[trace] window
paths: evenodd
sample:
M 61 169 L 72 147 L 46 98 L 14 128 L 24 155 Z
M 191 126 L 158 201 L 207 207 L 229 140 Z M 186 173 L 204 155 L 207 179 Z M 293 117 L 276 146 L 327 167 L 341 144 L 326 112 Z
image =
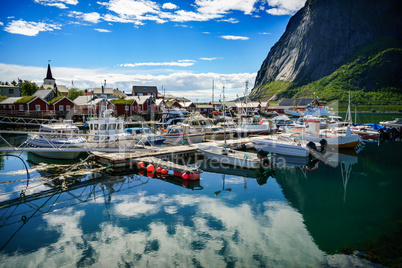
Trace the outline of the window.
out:
M 63 105 L 59 105 L 59 110 L 60 112 L 64 111 L 64 106 Z
M 14 89 L 13 88 L 9 88 L 9 94 L 14 94 Z
M 21 104 L 19 106 L 19 111 L 23 111 L 24 110 L 24 106 L 25 105 Z
M 12 105 L 9 105 L 9 109 L 12 109 Z
M 70 108 L 71 110 L 70 105 L 66 105 L 66 111 L 69 112 L 70 112 Z
M 38 105 L 35 105 L 35 109 L 36 111 L 40 111 L 41 109 L 40 105 L 36 104 Z
M 105 124 L 101 124 L 100 126 L 100 130 L 106 130 L 107 129 L 107 125 Z

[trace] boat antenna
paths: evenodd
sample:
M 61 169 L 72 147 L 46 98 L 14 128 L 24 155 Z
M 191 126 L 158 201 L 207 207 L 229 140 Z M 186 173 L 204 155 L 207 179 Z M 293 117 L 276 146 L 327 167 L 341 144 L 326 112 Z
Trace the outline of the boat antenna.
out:
M 225 86 L 223 86 L 223 95 L 222 93 L 223 97 L 223 111 L 224 117 L 223 115 L 224 120 L 224 124 L 226 124 L 226 111 L 225 107 L 226 109 L 225 105 L 226 107 L 225 102 L 225 93 L 224 95 Z M 226 129 L 224 126 L 224 146 L 225 148 L 227 144 L 226 143 Z
M 212 82 L 212 105 L 214 105 L 214 102 L 213 104 L 214 100 L 214 79 Z

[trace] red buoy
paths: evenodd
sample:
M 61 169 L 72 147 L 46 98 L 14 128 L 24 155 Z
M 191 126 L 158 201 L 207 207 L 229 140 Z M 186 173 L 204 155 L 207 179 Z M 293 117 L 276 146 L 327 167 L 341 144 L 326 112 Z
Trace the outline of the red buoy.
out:
M 139 169 L 140 168 L 144 168 L 145 165 L 144 162 L 138 162 Z
M 147 176 L 150 177 L 154 177 L 155 173 L 153 172 L 147 172 Z
M 155 169 L 154 165 L 150 164 L 147 166 L 147 171 L 149 172 L 153 172 Z
M 162 171 L 162 167 L 158 167 L 156 170 L 157 173 L 161 173 Z
M 144 176 L 145 175 L 145 171 L 144 170 L 140 170 L 138 173 L 139 175 Z
M 164 175 L 168 174 L 168 170 L 166 169 L 162 169 L 161 173 Z
M 183 173 L 182 177 L 185 181 L 186 180 L 189 178 L 189 174 L 185 173 Z

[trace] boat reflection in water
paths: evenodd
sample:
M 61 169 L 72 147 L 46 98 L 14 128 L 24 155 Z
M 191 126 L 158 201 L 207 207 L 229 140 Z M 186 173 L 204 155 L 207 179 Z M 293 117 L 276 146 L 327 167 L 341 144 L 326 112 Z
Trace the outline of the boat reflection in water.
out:
M 345 181 L 340 173 L 346 169 L 348 160 L 339 156 L 340 163 L 334 166 L 308 159 L 289 159 L 274 155 L 276 166 L 268 170 L 266 183 L 247 183 L 251 177 L 259 180 L 259 175 L 249 171 L 228 169 L 221 171 L 216 167 L 208 168 L 207 163 L 200 166 L 203 170 L 201 183 L 203 190 L 193 191 L 183 187 L 183 183 L 166 183 L 136 174 L 108 175 L 103 172 L 92 174 L 63 191 L 58 187 L 48 187 L 39 195 L 26 197 L 22 202 L 19 198 L 0 201 L 0 235 L 2 239 L 0 259 L 5 267 L 30 266 L 118 266 L 124 263 L 138 267 L 148 266 L 159 267 L 162 261 L 165 266 L 240 267 L 349 267 L 353 266 L 374 267 L 373 263 L 353 255 L 340 254 L 341 249 L 348 246 L 363 250 L 366 243 L 374 240 L 389 230 L 398 218 L 398 210 L 402 205 L 399 193 L 402 185 L 398 176 L 397 157 L 401 145 L 391 144 L 369 144 L 350 162 L 349 177 Z M 12 174 L 9 159 L 0 172 L 10 180 L 24 179 L 24 175 Z M 3 191 L 16 190 L 11 184 L 7 184 Z M 317 168 L 311 171 L 307 170 L 308 166 Z M 33 178 L 39 174 L 32 171 Z

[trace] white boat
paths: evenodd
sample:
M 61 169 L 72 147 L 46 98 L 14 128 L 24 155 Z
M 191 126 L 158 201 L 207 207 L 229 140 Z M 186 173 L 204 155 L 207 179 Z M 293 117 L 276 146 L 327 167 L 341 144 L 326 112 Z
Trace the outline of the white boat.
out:
M 247 137 L 249 136 L 249 132 L 247 129 L 241 128 L 235 123 L 232 121 L 228 122 L 221 122 L 217 124 L 217 126 L 222 128 L 228 132 L 226 133 L 233 133 L 233 137 L 236 138 L 240 138 Z
M 124 120 L 111 116 L 111 111 L 105 110 L 103 118 L 91 119 L 86 122 L 89 128 L 88 135 L 88 143 L 93 146 L 93 145 L 97 145 L 109 147 L 120 147 L 120 142 L 125 143 L 125 145 L 121 147 L 127 148 L 127 145 L 131 143 L 134 139 L 132 135 L 124 130 Z
M 126 128 L 123 130 L 131 134 L 132 134 L 134 139 L 138 145 L 153 146 L 158 146 L 162 145 L 165 140 L 162 136 L 157 134 L 153 134 L 150 128 L 146 127 L 134 127 L 130 128 Z
M 222 140 L 225 138 L 225 134 L 227 139 L 229 139 L 233 138 L 234 132 L 229 129 L 225 130 L 222 126 L 214 125 L 212 119 L 208 118 L 206 118 L 203 116 L 199 114 L 194 114 L 187 118 L 186 117 L 185 123 L 190 125 L 192 127 L 199 133 L 203 133 L 205 134 L 204 139 L 209 140 Z
M 234 150 L 224 147 L 219 147 L 215 144 L 198 144 L 197 147 L 203 154 L 205 158 L 209 159 L 222 165 L 218 168 L 225 169 L 223 168 L 227 165 L 236 167 L 240 168 L 253 169 L 257 169 L 264 166 L 260 163 L 262 163 L 260 159 L 256 153 L 245 152 Z
M 163 111 L 162 117 L 156 125 L 157 128 L 165 129 L 169 126 L 171 125 L 175 125 L 179 123 L 183 123 L 190 114 L 190 112 L 189 112 L 184 109 L 167 109 Z
M 79 131 L 78 127 L 73 125 L 71 120 L 64 120 L 64 122 L 48 124 L 43 124 L 41 125 L 38 133 L 33 134 L 29 134 L 26 143 L 30 146 L 35 148 L 50 149 L 60 149 L 56 152 L 43 150 L 44 151 L 33 151 L 34 154 L 44 157 L 54 159 L 64 159 L 68 160 L 77 158 L 81 151 L 75 151 L 77 152 L 72 151 L 62 150 L 67 148 L 70 149 L 76 148 L 81 149 L 85 148 L 86 142 L 85 138 L 78 135 Z
M 275 136 L 271 136 L 266 139 L 256 139 L 252 141 L 254 146 L 257 151 L 261 150 L 261 151 L 269 153 L 273 153 L 293 156 L 306 157 L 309 155 L 309 151 L 306 146 L 306 142 L 299 139 L 299 133 L 292 133 L 290 134 L 283 134 Z
M 273 118 L 272 119 L 277 127 L 286 126 L 293 126 L 294 124 L 294 123 L 288 116 L 284 115 L 280 115 Z
M 321 117 L 315 116 L 307 115 L 298 119 L 295 124 L 295 127 L 303 127 L 305 126 L 305 122 L 308 122 L 306 123 L 313 121 L 319 121 L 320 130 L 321 129 L 326 129 L 328 126 L 328 121 L 326 117 Z
M 262 135 L 275 134 L 278 130 L 278 129 L 274 122 L 270 119 L 262 119 L 261 117 L 257 116 L 244 116 L 240 118 L 239 128 L 243 129 L 249 133 L 249 135 Z
M 329 126 L 330 128 L 335 127 L 345 127 L 349 125 L 349 122 L 344 121 L 342 117 L 338 116 L 328 116 Z
M 311 141 L 315 143 L 319 143 L 323 139 L 325 139 L 327 143 L 327 146 L 347 149 L 351 149 L 356 147 L 359 143 L 361 139 L 359 135 L 351 133 L 350 126 L 347 126 L 346 133 L 344 134 L 334 134 L 328 130 L 320 131 L 319 125 L 319 121 L 315 120 L 307 120 L 305 128 L 293 128 L 292 131 L 300 133 L 300 138 L 306 141 Z
M 402 126 L 402 118 L 397 118 L 391 121 L 384 121 L 380 122 L 380 125 L 382 125 L 388 128 L 401 128 Z
M 180 124 L 176 125 L 172 125 L 167 127 L 166 133 L 161 135 L 165 139 L 165 143 L 170 143 L 173 145 L 178 145 L 183 144 L 187 142 L 191 144 L 194 143 L 200 143 L 203 141 L 205 134 L 203 133 L 198 133 L 195 129 L 191 127 L 187 124 Z

